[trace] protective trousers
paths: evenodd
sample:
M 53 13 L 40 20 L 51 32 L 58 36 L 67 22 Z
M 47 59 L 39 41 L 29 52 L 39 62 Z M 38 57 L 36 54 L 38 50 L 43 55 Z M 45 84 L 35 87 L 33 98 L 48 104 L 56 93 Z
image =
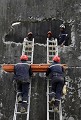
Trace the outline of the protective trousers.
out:
M 64 78 L 61 76 L 53 76 L 53 78 L 51 82 L 52 84 L 52 92 L 55 93 L 55 100 L 56 98 L 54 105 L 57 107 L 59 104 L 59 102 L 61 98 L 62 91 L 64 84 Z
M 27 82 L 23 82 L 19 81 L 19 83 L 17 80 L 17 91 L 22 93 L 18 94 L 21 95 L 22 99 L 22 101 L 27 101 L 28 99 L 29 86 L 29 83 Z

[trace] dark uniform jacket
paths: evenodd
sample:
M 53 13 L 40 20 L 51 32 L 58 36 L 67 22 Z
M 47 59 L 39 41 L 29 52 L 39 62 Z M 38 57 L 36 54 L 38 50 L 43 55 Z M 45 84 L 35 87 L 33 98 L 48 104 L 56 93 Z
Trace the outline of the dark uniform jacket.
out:
M 50 74 L 51 74 L 51 78 L 55 77 L 53 76 L 58 76 L 56 77 L 60 76 L 64 77 L 64 70 L 62 66 L 56 62 L 53 62 L 52 64 L 48 69 L 46 73 L 46 77 L 47 76 Z
M 18 80 L 24 82 L 30 82 L 29 77 L 32 76 L 32 72 L 31 68 L 28 64 L 28 62 L 27 64 L 24 60 L 24 62 L 18 63 L 15 65 L 14 70 L 14 79 L 18 81 Z
M 68 44 L 68 34 L 64 31 L 60 33 L 58 39 L 58 45 L 62 45 L 60 44 L 64 43 L 62 44 L 67 46 Z

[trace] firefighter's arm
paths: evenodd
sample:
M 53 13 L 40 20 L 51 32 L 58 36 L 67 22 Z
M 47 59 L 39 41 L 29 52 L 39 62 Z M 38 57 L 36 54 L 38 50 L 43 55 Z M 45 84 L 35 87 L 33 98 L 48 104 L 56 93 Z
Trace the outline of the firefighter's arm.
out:
M 15 66 L 14 67 L 14 73 L 12 79 L 12 81 L 14 81 L 16 73 Z
M 63 46 L 67 40 L 68 36 L 68 33 L 67 35 L 66 33 L 65 38 L 62 44 L 61 43 L 62 48 Z
M 46 72 L 46 76 L 48 76 L 49 75 L 51 71 L 49 67 Z
M 29 72 L 30 77 L 33 77 L 33 73 L 30 65 Z

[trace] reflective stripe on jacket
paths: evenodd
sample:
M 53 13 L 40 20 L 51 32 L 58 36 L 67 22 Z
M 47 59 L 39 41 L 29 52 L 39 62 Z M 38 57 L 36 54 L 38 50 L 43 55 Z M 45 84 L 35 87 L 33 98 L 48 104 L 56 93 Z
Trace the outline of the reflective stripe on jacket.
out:
M 57 44 L 61 45 L 63 43 L 65 46 L 68 42 L 68 34 L 64 32 L 59 34 L 59 39 L 58 37 L 59 40 L 58 41 L 59 43 Z
M 51 77 L 56 76 L 63 76 L 64 75 L 64 71 L 62 66 L 60 64 L 56 63 L 53 62 L 52 64 L 48 69 L 46 73 L 46 77 L 47 76 L 51 73 Z

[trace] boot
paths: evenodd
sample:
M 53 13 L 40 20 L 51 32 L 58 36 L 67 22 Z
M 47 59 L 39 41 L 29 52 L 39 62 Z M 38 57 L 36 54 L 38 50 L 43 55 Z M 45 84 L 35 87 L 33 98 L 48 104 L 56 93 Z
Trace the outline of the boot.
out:
M 17 101 L 18 99 L 18 103 L 21 103 L 22 101 L 22 96 L 18 96 Z
M 25 113 L 26 111 L 27 110 L 23 107 L 21 107 L 20 111 L 21 113 Z
M 57 113 L 59 112 L 58 107 L 54 107 L 54 112 L 58 112 Z
M 53 96 L 50 102 L 49 101 L 50 105 L 53 105 L 55 101 L 55 98 Z

